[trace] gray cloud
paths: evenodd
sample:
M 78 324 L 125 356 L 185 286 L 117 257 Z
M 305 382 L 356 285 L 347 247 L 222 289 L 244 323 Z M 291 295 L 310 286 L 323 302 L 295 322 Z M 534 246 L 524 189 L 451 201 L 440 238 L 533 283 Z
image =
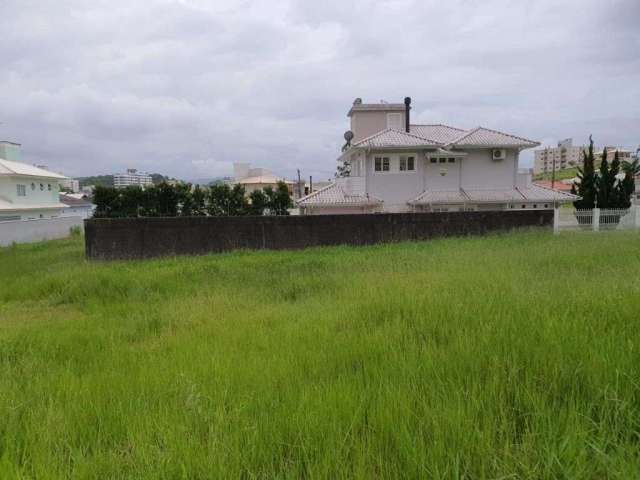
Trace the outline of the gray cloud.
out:
M 443 122 L 464 127 L 486 125 L 550 143 L 570 135 L 582 143 L 591 132 L 599 143 L 637 145 L 639 138 L 640 63 L 639 2 L 632 0 L 603 2 L 596 0 L 510 2 L 506 0 L 469 1 L 367 0 L 313 2 L 289 0 L 273 2 L 254 1 L 150 0 L 146 2 L 62 0 L 58 1 L 4 0 L 0 23 L 3 72 L 0 82 L 0 136 L 23 143 L 25 159 L 76 175 L 116 172 L 129 166 L 187 178 L 228 174 L 234 161 L 247 161 L 293 177 L 296 168 L 319 179 L 331 175 L 347 122 L 345 115 L 353 98 L 358 96 L 373 101 L 414 97 L 414 117 L 421 122 Z

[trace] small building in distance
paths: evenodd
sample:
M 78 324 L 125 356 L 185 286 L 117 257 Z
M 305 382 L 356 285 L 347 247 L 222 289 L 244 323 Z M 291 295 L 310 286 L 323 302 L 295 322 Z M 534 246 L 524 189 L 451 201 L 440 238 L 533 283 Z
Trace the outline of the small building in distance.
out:
M 60 217 L 66 206 L 59 201 L 58 195 L 60 188 L 60 183 L 68 178 L 63 175 L 20 162 L 20 144 L 10 142 L 0 141 L 0 221 L 34 220 Z
M 62 217 L 80 217 L 83 219 L 91 218 L 96 207 L 89 199 L 88 195 L 81 193 L 67 193 L 61 192 L 59 195 L 60 202 L 67 207 L 62 212 Z
M 290 195 L 294 196 L 294 187 L 295 183 L 284 178 L 277 176 L 266 168 L 251 168 L 249 163 L 234 163 L 234 178 L 231 184 L 241 184 L 245 189 L 246 196 L 255 190 L 261 190 L 269 186 L 276 190 L 278 182 L 284 182 L 288 187 Z
M 153 181 L 151 175 L 147 173 L 139 172 L 135 169 L 127 169 L 126 173 L 117 173 L 113 175 L 114 187 L 117 188 L 124 188 L 130 186 L 139 186 L 143 188 L 147 186 L 153 185 Z
M 70 178 L 67 178 L 69 179 L 61 180 L 60 185 L 61 189 L 65 190 L 72 193 L 79 193 L 80 191 L 80 184 L 79 180 Z

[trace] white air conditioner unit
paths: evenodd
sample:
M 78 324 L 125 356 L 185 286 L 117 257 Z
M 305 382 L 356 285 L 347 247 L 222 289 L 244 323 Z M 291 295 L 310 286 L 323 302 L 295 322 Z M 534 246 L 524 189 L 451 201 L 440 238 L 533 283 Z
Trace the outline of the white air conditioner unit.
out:
M 498 161 L 503 160 L 506 158 L 506 150 L 504 149 L 493 149 L 492 152 L 492 158 L 494 161 Z

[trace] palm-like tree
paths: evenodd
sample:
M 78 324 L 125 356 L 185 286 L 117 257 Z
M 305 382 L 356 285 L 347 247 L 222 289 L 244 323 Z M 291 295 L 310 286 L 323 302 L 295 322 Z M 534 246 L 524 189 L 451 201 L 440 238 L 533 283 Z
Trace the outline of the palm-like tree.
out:
M 631 161 L 626 161 L 622 162 L 621 168 L 625 175 L 625 176 L 622 182 L 622 187 L 625 193 L 630 197 L 634 194 L 635 190 L 635 178 L 640 176 L 640 158 L 636 158 L 635 160 Z
M 635 160 L 631 161 L 622 161 L 622 170 L 625 174 L 633 176 L 633 177 L 640 176 L 640 158 L 636 158 Z

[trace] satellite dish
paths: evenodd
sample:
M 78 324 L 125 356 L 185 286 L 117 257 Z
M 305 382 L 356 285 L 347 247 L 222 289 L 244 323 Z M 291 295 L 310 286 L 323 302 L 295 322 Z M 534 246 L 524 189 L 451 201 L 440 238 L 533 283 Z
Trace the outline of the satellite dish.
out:
M 351 141 L 352 141 L 354 137 L 354 133 L 349 130 L 344 133 L 344 138 L 346 142 L 342 149 L 343 152 L 347 150 L 351 145 Z

